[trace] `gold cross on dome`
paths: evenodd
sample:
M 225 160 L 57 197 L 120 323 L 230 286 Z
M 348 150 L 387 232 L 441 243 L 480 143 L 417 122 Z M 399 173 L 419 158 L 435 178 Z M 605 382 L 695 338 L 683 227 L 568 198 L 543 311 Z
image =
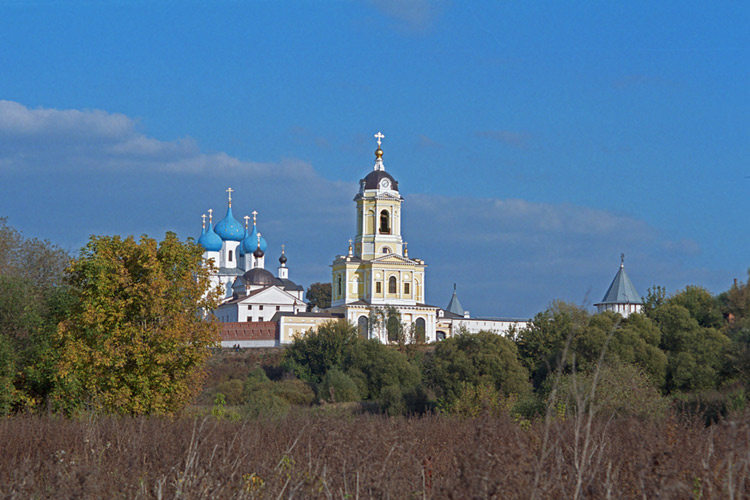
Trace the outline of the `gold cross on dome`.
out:
M 256 224 L 256 220 L 258 212 L 254 210 L 252 213 L 253 219 L 254 226 Z
M 212 220 L 212 215 L 213 209 L 209 209 L 208 211 L 209 215 L 209 221 L 211 224 Z
M 225 191 L 228 192 L 228 200 L 231 206 L 232 196 L 231 198 L 232 193 L 234 190 L 230 187 Z
M 377 142 L 379 148 L 381 145 L 381 140 L 386 137 L 379 131 L 378 133 L 373 136 L 377 139 Z
M 206 216 L 207 218 L 206 214 L 202 214 L 202 225 L 205 230 Z
M 250 217 L 246 215 L 245 217 L 244 215 L 245 225 L 246 230 L 248 227 L 248 222 L 250 218 Z

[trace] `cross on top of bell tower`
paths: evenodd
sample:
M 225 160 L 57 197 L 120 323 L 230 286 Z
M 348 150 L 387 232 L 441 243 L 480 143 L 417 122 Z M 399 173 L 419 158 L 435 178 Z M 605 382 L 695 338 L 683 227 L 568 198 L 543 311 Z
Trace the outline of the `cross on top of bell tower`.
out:
M 384 165 L 382 160 L 383 152 L 381 148 L 381 140 L 386 136 L 379 131 L 378 133 L 373 136 L 377 139 L 378 148 L 375 152 L 376 158 L 375 164 L 373 170 L 385 170 Z

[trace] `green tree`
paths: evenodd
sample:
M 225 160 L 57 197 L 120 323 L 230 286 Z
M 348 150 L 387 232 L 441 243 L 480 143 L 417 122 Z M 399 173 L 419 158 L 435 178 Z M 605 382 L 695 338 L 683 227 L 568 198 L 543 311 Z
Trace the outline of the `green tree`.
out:
M 356 329 L 345 320 L 326 322 L 315 330 L 311 330 L 294 340 L 291 346 L 286 350 L 282 364 L 287 370 L 292 372 L 299 378 L 315 384 L 319 384 L 327 371 L 333 368 L 341 369 L 351 346 L 358 340 Z
M 465 385 L 469 384 L 476 387 L 483 384 L 492 386 L 504 396 L 529 393 L 531 387 L 528 380 L 528 371 L 520 362 L 516 345 L 511 340 L 490 332 L 483 331 L 476 334 L 462 333 L 439 343 L 432 354 L 425 361 L 425 376 L 428 383 L 443 400 L 449 405 L 460 397 L 465 390 Z
M 691 317 L 695 319 L 701 327 L 708 328 L 719 328 L 723 326 L 723 317 L 719 301 L 706 290 L 701 287 L 690 285 L 668 299 L 666 303 L 682 306 L 689 311 Z
M 386 386 L 395 386 L 405 389 L 411 389 L 420 383 L 420 373 L 417 367 L 410 363 L 405 354 L 381 343 L 375 339 L 367 340 L 360 340 L 351 346 L 345 359 L 344 365 L 349 375 L 355 382 L 360 381 L 360 395 L 365 399 L 377 399 Z
M 100 411 L 122 414 L 172 414 L 180 410 L 200 389 L 205 374 L 204 365 L 210 354 L 208 348 L 217 344 L 219 325 L 204 313 L 218 307 L 218 290 L 210 290 L 209 269 L 203 266 L 201 247 L 193 242 L 181 243 L 174 233 L 167 233 L 162 243 L 143 235 L 138 243 L 134 238 L 94 236 L 68 269 L 67 280 L 76 299 L 70 317 L 61 323 L 55 338 L 58 354 L 55 364 L 53 399 L 57 407 L 70 412 L 86 407 Z
M 310 311 L 313 307 L 317 307 L 321 309 L 326 309 L 331 307 L 332 294 L 331 283 L 325 283 L 318 282 L 310 284 L 306 291 L 306 298 L 308 302 L 307 310 Z
M 20 232 L 7 225 L 6 219 L 0 217 L 0 340 L 3 362 L 1 381 L 4 386 L 1 406 L 7 411 L 23 408 L 32 408 L 42 402 L 50 389 L 50 372 L 48 364 L 50 340 L 58 322 L 65 317 L 72 300 L 61 282 L 64 270 L 70 259 L 66 252 L 47 241 L 24 238 Z
M 720 375 L 724 364 L 724 352 L 729 347 L 730 341 L 725 335 L 714 328 L 703 328 L 684 306 L 668 302 L 654 311 L 654 318 L 661 331 L 662 335 L 660 347 L 666 352 L 668 359 L 666 387 L 670 391 L 697 391 L 715 388 L 721 381 Z
M 539 313 L 534 317 L 529 326 L 519 332 L 516 338 L 519 354 L 523 363 L 531 373 L 535 386 L 539 386 L 549 373 L 555 369 L 563 361 L 562 356 L 568 344 L 588 325 L 588 313 L 578 306 L 560 301 L 556 301 L 546 310 Z

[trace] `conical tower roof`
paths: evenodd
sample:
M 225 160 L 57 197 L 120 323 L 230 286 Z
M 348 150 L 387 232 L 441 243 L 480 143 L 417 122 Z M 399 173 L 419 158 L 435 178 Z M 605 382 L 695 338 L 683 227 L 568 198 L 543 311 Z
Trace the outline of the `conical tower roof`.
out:
M 464 316 L 464 310 L 460 303 L 456 293 L 456 284 L 454 284 L 454 289 L 453 294 L 447 307 L 446 311 L 460 316 Z
M 642 300 L 624 269 L 624 256 L 623 254 L 620 267 L 605 295 L 600 303 L 594 305 L 607 304 L 643 304 Z

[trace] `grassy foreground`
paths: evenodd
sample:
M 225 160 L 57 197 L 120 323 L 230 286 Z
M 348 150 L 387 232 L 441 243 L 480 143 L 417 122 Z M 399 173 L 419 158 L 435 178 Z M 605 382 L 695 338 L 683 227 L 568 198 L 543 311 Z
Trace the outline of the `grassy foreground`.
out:
M 659 423 L 634 420 L 597 420 L 556 418 L 520 425 L 509 418 L 457 419 L 432 415 L 419 418 L 389 418 L 377 415 L 323 416 L 293 413 L 284 418 L 237 422 L 208 418 L 99 418 L 74 420 L 51 417 L 16 417 L 0 421 L 0 493 L 3 498 L 219 498 L 599 498 L 747 498 L 750 494 L 750 419 L 743 418 L 707 427 L 697 423 L 685 424 L 671 418 Z

